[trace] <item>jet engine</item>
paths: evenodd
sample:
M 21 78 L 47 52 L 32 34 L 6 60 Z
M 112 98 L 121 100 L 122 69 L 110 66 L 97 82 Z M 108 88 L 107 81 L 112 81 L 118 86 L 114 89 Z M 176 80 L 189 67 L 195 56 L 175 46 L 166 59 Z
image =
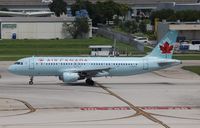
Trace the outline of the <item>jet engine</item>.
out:
M 78 73 L 72 73 L 67 72 L 63 73 L 63 76 L 59 76 L 59 79 L 66 83 L 69 83 L 74 82 L 78 80 L 79 80 L 80 76 L 79 77 Z

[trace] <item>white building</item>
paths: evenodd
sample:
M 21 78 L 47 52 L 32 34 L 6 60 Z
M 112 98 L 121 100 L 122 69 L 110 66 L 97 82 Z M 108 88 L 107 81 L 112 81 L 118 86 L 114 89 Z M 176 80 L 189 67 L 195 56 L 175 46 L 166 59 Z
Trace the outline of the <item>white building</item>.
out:
M 15 34 L 16 35 L 16 39 L 54 39 L 56 38 L 61 39 L 66 38 L 70 38 L 70 34 L 63 33 L 63 23 L 67 22 L 68 25 L 72 24 L 73 21 L 74 23 L 75 18 L 73 17 L 63 17 L 59 18 L 55 17 L 0 17 L 0 39 L 10 39 L 15 38 Z M 90 30 L 88 34 L 85 36 L 89 37 L 92 37 L 92 26 L 91 19 L 89 22 Z
M 113 52 L 113 46 L 109 45 L 92 45 L 88 47 L 91 49 L 91 54 L 89 55 L 94 56 L 111 56 L 115 54 L 113 54 L 114 50 Z

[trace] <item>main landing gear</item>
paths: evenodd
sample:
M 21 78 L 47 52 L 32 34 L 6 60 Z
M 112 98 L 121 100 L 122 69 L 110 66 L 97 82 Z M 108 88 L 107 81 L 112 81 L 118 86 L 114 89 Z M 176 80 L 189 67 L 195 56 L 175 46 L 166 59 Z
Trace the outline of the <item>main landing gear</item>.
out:
M 95 82 L 90 78 L 89 78 L 87 79 L 86 80 L 86 84 L 92 86 L 94 86 Z
M 30 76 L 30 78 L 29 85 L 33 85 L 33 76 Z

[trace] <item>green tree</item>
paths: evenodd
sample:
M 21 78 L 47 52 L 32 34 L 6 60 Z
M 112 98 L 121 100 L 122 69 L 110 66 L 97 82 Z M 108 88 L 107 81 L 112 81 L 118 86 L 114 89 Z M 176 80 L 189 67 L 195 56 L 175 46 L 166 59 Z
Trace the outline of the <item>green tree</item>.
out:
M 102 10 L 104 10 L 104 6 L 103 2 L 99 2 L 99 0 L 95 5 L 95 9 L 94 16 L 92 20 L 93 20 L 93 23 L 96 27 L 97 23 L 106 23 L 106 17 L 105 19 L 103 12 L 102 14 Z
M 127 14 L 128 10 L 128 6 L 127 6 L 123 4 L 119 4 L 111 0 L 109 0 L 104 2 L 100 5 L 104 7 L 101 7 L 101 10 L 100 10 L 103 15 L 103 17 L 107 20 L 113 20 L 113 16 L 116 15 L 121 16 L 125 16 Z M 97 5 L 98 7 L 98 4 Z
M 6 8 L 1 8 L 0 11 L 10 11 Z
M 113 20 L 113 15 L 117 14 L 117 4 L 114 2 L 110 0 L 108 1 L 106 1 L 103 3 L 104 7 L 103 6 L 104 10 L 103 8 L 102 12 L 104 15 L 104 19 L 105 17 L 107 21 L 112 20 Z
M 74 16 L 75 14 L 75 12 L 81 9 L 86 9 L 88 12 L 89 16 L 92 20 L 94 26 L 96 26 L 98 22 L 99 23 L 106 23 L 106 21 L 111 20 L 113 20 L 113 16 L 116 15 L 121 16 L 125 16 L 127 14 L 128 10 L 129 9 L 127 5 L 121 4 L 116 3 L 111 0 L 108 0 L 104 2 L 99 2 L 99 1 L 94 4 L 88 1 L 77 0 L 72 6 L 72 12 Z
M 129 12 L 129 7 L 127 5 L 123 4 L 118 4 L 118 9 L 117 7 L 118 12 L 117 15 L 122 16 L 128 15 L 127 14 L 128 10 Z
M 146 25 L 147 24 L 143 21 L 139 23 L 139 26 L 140 32 L 145 33 L 147 32 Z
M 132 21 L 131 25 L 130 30 L 131 33 L 135 33 L 138 32 L 138 23 L 136 21 Z
M 73 24 L 71 25 L 66 25 L 66 23 L 63 24 L 63 33 L 64 31 L 66 34 L 67 30 L 74 39 L 75 39 L 79 37 L 83 38 L 85 34 L 87 34 L 89 31 L 88 19 L 86 18 L 76 18 Z
M 155 18 L 159 18 L 160 21 L 164 20 L 163 19 L 171 21 L 175 21 L 179 20 L 184 21 L 195 21 L 199 19 L 200 19 L 200 11 L 194 10 L 188 10 L 176 11 L 168 9 L 167 10 L 165 9 L 161 10 L 160 10 L 152 12 L 150 17 L 152 25 L 153 23 L 154 25 L 154 20 Z
M 177 17 L 177 19 L 181 20 L 182 21 L 195 21 L 200 18 L 200 14 L 199 16 L 200 12 L 200 11 L 192 10 L 186 10 L 182 11 L 178 11 L 175 13 Z
M 129 33 L 134 33 L 138 32 L 138 25 L 136 21 L 127 21 L 121 25 L 122 30 Z
M 162 9 L 164 10 L 154 11 L 152 12 L 150 16 L 151 23 L 154 25 L 154 21 L 156 17 L 157 18 L 161 21 L 164 19 L 168 20 L 171 16 L 173 16 L 175 12 L 173 11 L 175 10 L 167 9 Z
M 66 14 L 66 10 L 67 4 L 65 1 L 61 0 L 53 0 L 53 2 L 48 5 L 49 9 L 53 12 L 54 12 L 57 17 L 60 17 L 60 15 L 64 14 L 62 13 Z
M 0 11 L 10 11 L 6 8 L 0 8 Z M 0 16 L 3 17 L 10 17 L 12 16 L 1 14 Z
M 112 20 L 114 21 L 114 25 L 118 26 L 119 25 L 120 25 L 122 21 L 119 19 L 119 16 L 117 16 Z
M 90 18 L 92 14 L 93 15 L 94 8 L 94 4 L 89 1 L 75 0 L 77 1 L 73 4 L 72 4 L 71 8 L 73 16 L 74 14 L 75 16 L 75 12 L 81 10 L 82 9 L 86 9 L 88 11 Z

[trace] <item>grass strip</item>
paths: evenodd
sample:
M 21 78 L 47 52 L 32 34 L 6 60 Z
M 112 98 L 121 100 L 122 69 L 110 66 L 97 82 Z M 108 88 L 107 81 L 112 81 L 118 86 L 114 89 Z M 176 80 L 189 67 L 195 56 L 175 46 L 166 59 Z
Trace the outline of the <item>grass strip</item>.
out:
M 199 75 L 200 75 L 200 66 L 183 66 L 182 69 L 190 71 Z

